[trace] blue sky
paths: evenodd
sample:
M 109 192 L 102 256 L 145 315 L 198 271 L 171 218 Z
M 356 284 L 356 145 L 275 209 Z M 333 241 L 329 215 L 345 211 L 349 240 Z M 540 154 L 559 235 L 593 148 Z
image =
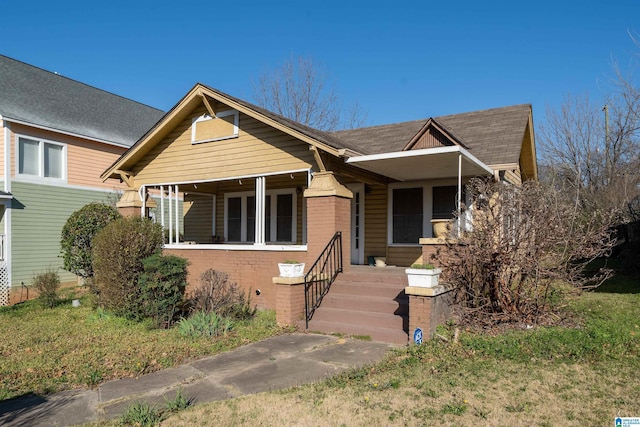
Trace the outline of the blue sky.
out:
M 0 53 L 167 111 L 198 81 L 251 101 L 251 83 L 263 70 L 273 68 L 292 56 L 305 55 L 324 65 L 346 103 L 356 101 L 368 114 L 368 126 L 522 103 L 533 103 L 536 124 L 544 120 L 546 106 L 557 107 L 568 93 L 576 95 L 588 92 L 597 101 L 606 91 L 613 57 L 626 67 L 630 59 L 640 51 L 629 38 L 628 31 L 640 34 L 640 0 L 588 1 L 563 0 L 526 2 L 510 1 L 365 1 L 281 2 L 221 1 L 199 2 L 115 0 L 107 2 L 45 1 L 36 0 L 25 2 L 0 0 L 2 15 L 0 27 Z

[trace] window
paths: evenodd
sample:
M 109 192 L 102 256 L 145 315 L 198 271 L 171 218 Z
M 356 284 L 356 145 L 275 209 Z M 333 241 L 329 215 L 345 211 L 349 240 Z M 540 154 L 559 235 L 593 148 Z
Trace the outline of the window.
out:
M 443 186 L 439 187 L 433 187 L 433 212 L 432 219 L 454 219 L 454 211 L 456 211 L 457 197 L 457 186 Z
M 423 187 L 415 188 L 398 188 L 393 190 L 392 220 L 393 238 L 392 243 L 398 243 L 417 244 L 423 233 Z
M 20 137 L 18 139 L 18 175 L 50 179 L 64 180 L 66 177 L 66 145 L 42 140 Z
M 238 137 L 239 112 L 236 110 L 228 110 L 217 113 L 215 117 L 205 114 L 197 117 L 192 120 L 192 144 L 221 140 Z
M 296 238 L 296 198 L 294 189 L 267 191 L 265 198 L 265 242 L 293 243 Z M 229 242 L 255 242 L 256 238 L 255 234 L 256 200 L 253 191 L 244 193 L 234 193 L 225 195 L 225 240 Z

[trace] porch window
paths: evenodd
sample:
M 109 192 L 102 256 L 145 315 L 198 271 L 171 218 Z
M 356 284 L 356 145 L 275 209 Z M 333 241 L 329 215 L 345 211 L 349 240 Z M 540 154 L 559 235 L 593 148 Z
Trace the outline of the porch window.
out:
M 295 241 L 296 231 L 296 198 L 294 189 L 267 191 L 265 198 L 265 238 L 266 242 L 290 243 Z M 236 193 L 225 196 L 225 224 L 226 234 L 225 241 L 230 242 L 240 242 L 247 243 L 256 241 L 255 230 L 256 206 L 255 194 L 250 192 L 240 194 Z
M 423 187 L 415 188 L 398 188 L 393 190 L 393 209 L 392 213 L 393 219 L 392 225 L 393 231 L 393 243 L 398 243 L 413 244 L 418 242 L 423 233 Z
M 43 140 L 18 137 L 18 175 L 49 179 L 63 180 L 65 178 L 66 160 L 66 145 Z

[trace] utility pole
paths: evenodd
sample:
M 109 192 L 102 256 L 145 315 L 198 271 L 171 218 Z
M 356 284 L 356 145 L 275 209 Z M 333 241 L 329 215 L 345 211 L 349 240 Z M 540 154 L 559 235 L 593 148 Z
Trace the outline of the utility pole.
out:
M 609 185 L 610 183 L 610 178 L 611 174 L 610 167 L 610 151 L 609 128 L 609 108 L 607 103 L 602 108 L 605 114 L 605 177 Z

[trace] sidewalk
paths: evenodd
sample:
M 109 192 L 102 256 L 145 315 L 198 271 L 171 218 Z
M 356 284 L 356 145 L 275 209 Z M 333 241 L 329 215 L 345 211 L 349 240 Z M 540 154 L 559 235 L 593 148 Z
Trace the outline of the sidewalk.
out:
M 198 404 L 309 383 L 338 373 L 351 368 L 380 360 L 391 345 L 384 343 L 345 339 L 330 336 L 310 334 L 292 334 L 279 336 L 177 367 L 156 372 L 136 378 L 127 378 L 108 382 L 94 390 L 70 390 L 45 397 L 29 396 L 0 402 L 0 426 L 67 426 L 117 417 L 133 402 L 142 400 L 161 405 L 165 403 L 165 397 L 172 400 L 180 387 L 184 395 Z

